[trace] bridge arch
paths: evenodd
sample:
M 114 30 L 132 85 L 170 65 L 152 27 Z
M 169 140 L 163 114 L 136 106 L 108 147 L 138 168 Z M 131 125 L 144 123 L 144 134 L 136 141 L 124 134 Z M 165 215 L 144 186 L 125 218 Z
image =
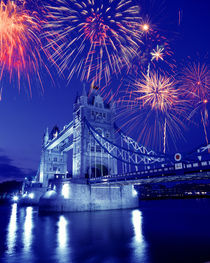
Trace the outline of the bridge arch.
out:
M 101 177 L 109 175 L 109 172 L 107 166 L 103 164 L 97 163 L 99 164 L 93 165 L 90 167 L 92 168 L 88 167 L 87 170 L 85 177 L 88 178 L 92 178 Z

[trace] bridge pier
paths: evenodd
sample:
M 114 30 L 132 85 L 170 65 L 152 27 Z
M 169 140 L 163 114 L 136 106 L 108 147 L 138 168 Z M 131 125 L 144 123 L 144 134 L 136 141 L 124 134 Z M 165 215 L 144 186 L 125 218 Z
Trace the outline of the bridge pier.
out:
M 106 210 L 119 209 L 134 208 L 138 207 L 138 197 L 135 192 L 132 185 L 121 185 L 117 184 L 95 185 L 81 184 L 75 183 L 67 182 L 62 184 L 61 191 L 57 192 L 54 190 L 47 191 L 40 199 L 39 204 L 39 210 L 42 212 L 61 212 L 84 211 L 89 211 Z

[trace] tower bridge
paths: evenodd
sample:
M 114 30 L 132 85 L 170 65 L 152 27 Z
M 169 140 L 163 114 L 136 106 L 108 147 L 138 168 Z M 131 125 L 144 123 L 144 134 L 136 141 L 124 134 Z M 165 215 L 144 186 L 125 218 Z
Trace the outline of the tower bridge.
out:
M 82 95 L 77 97 L 74 105 L 73 120 L 60 131 L 56 125 L 49 135 L 48 128 L 44 136 L 40 163 L 35 180 L 31 183 L 26 181 L 24 187 L 25 195 L 22 199 L 22 203 L 33 202 L 28 198 L 28 194 L 33 191 L 35 194 L 34 202 L 39 203 L 40 210 L 65 211 L 74 211 L 129 208 L 138 206 L 138 199 L 134 190 L 134 185 L 143 181 L 159 180 L 161 174 L 162 179 L 170 177 L 169 173 L 175 173 L 175 175 L 197 161 L 207 163 L 206 167 L 209 168 L 208 153 L 209 147 L 201 148 L 197 151 L 193 152 L 180 162 L 179 158 L 175 161 L 173 156 L 169 156 L 152 151 L 139 144 L 116 127 L 115 122 L 115 107 L 114 103 L 106 104 L 96 89 L 91 89 L 88 95 L 83 87 Z M 72 174 L 70 179 L 67 169 L 68 152 L 72 150 Z

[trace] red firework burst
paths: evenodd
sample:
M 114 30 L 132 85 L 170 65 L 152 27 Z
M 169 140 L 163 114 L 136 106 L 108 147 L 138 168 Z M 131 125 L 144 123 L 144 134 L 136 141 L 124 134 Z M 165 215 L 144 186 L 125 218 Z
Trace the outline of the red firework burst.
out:
M 189 96 L 197 101 L 202 101 L 205 103 L 207 102 L 209 97 L 210 81 L 210 73 L 206 64 L 204 62 L 203 64 L 199 62 L 198 63 L 192 62 L 194 63 L 190 63 L 183 69 L 182 80 L 182 86 L 185 93 Z
M 11 81 L 12 76 L 15 75 L 17 76 L 20 89 L 20 84 L 21 76 L 26 76 L 29 86 L 31 92 L 30 76 L 31 72 L 35 73 L 38 77 L 41 84 L 41 81 L 38 69 L 40 68 L 40 64 L 44 64 L 40 54 L 41 44 L 40 38 L 38 37 L 41 30 L 41 22 L 35 12 L 31 13 L 24 8 L 24 3 L 16 3 L 9 0 L 7 3 L 1 0 L 0 5 L 0 78 L 2 79 L 4 73 L 9 73 L 10 79 Z

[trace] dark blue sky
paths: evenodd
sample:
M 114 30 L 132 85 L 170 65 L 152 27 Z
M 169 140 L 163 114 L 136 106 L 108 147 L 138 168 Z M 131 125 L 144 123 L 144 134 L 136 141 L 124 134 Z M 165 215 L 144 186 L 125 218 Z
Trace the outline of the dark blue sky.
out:
M 32 98 L 29 97 L 25 89 L 22 87 L 19 93 L 16 83 L 11 83 L 6 79 L 0 84 L 3 85 L 2 99 L 0 102 L 0 181 L 13 178 L 20 178 L 28 174 L 33 174 L 38 167 L 40 159 L 42 138 L 46 127 L 52 128 L 56 123 L 60 128 L 72 120 L 72 109 L 76 94 L 82 90 L 82 83 L 75 77 L 67 84 L 65 78 L 60 77 L 52 67 L 52 74 L 55 81 L 54 86 L 47 75 L 43 73 L 44 93 L 42 94 L 38 85 L 32 83 Z M 168 32 L 171 31 L 170 36 L 174 34 L 174 39 L 172 44 L 174 51 L 176 60 L 178 64 L 184 62 L 187 56 L 196 57 L 197 52 L 203 57 L 209 54 L 210 32 L 210 1 L 206 0 L 175 0 L 177 1 L 165 0 L 164 9 L 165 18 L 160 15 L 160 23 L 165 23 L 165 27 Z M 186 139 L 185 141 L 181 140 L 176 142 L 178 151 L 187 151 L 205 142 L 202 129 L 199 122 L 197 126 L 193 125 L 187 130 L 183 132 Z M 119 83 L 116 79 L 110 83 L 110 88 L 114 89 Z M 182 14 L 181 25 L 178 27 L 178 13 L 180 9 Z M 158 14 L 156 19 L 158 20 Z

